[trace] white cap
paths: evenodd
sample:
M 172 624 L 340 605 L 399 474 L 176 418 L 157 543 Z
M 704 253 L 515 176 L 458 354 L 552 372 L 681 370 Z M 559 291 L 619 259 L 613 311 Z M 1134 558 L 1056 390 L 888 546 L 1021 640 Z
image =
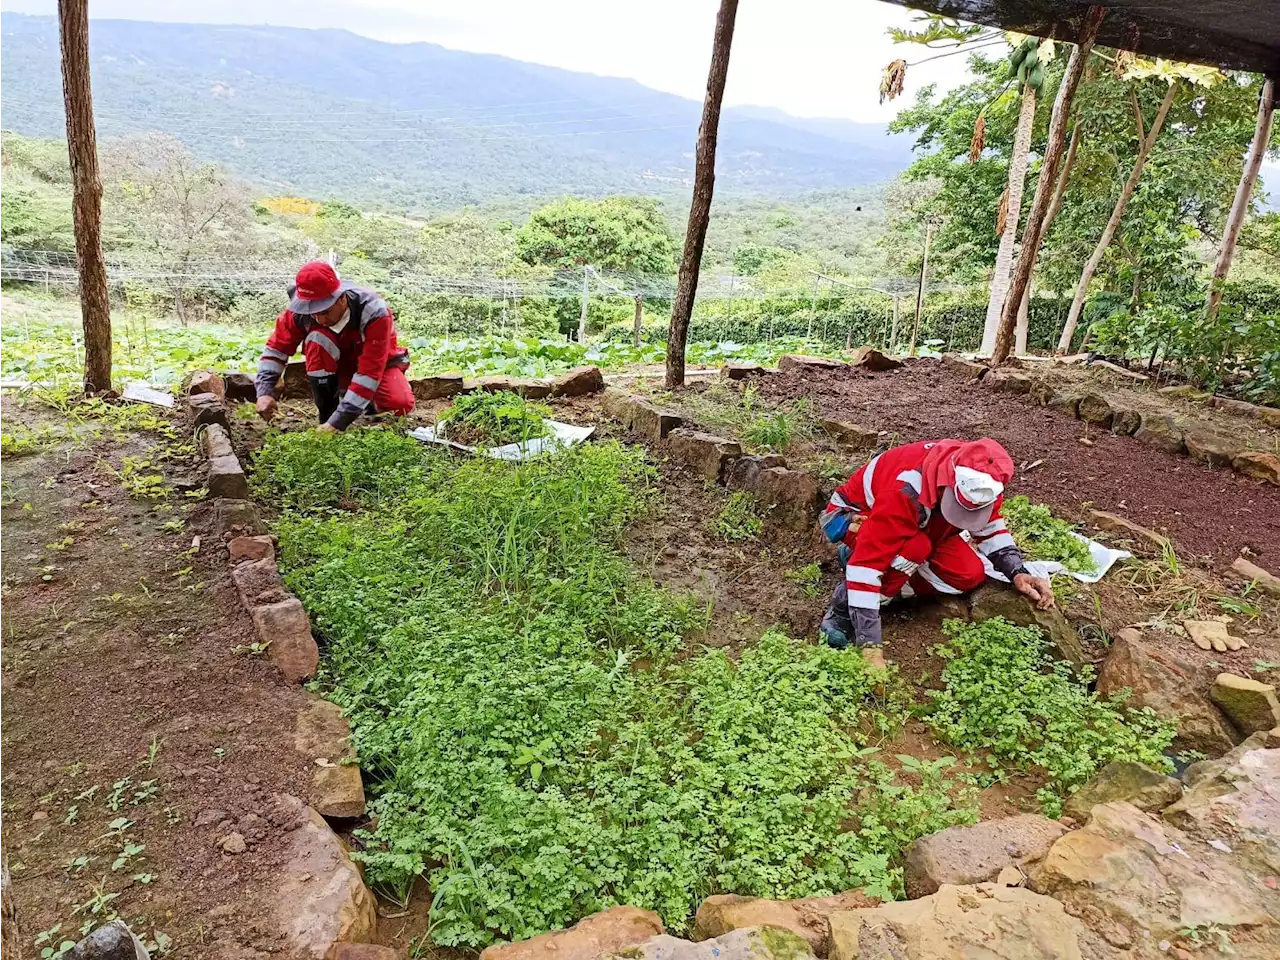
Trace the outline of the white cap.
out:
M 1003 485 L 988 474 L 958 464 L 954 469 L 955 475 L 955 484 L 944 489 L 940 501 L 941 510 L 945 519 L 958 528 L 971 531 L 978 530 L 987 525 L 994 510 L 994 503 L 1003 491 Z

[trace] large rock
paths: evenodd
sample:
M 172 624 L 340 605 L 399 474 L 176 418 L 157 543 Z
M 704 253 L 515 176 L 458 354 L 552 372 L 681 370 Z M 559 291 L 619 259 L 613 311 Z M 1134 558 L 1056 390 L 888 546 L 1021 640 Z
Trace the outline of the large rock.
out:
M 1218 927 L 1228 935 L 1246 933 L 1249 940 L 1278 944 L 1276 922 L 1280 915 L 1280 894 L 1243 869 L 1240 858 L 1215 848 L 1124 802 L 1094 806 L 1089 824 L 1060 838 L 1031 876 L 1031 889 L 1055 898 L 1120 949 L 1133 949 L 1136 957 L 1160 957 L 1159 942 L 1177 940 L 1180 930 Z
M 250 495 L 247 479 L 237 457 L 234 454 L 212 457 L 207 464 L 208 470 L 206 478 L 207 496 L 214 498 L 237 499 L 248 499 Z
M 942 366 L 966 380 L 976 381 L 987 375 L 989 368 L 985 365 L 975 361 L 965 359 L 953 354 L 944 354 L 941 359 Z
M 1081 960 L 1080 940 L 1088 935 L 1082 926 L 1057 901 L 1022 888 L 984 884 L 976 886 L 944 886 L 928 897 L 838 913 L 831 917 L 831 960 Z
M 187 415 L 192 419 L 193 429 L 215 424 L 219 425 L 225 430 L 229 430 L 229 422 L 226 407 L 223 401 L 215 395 L 207 393 L 188 396 L 186 402 Z
M 213 501 L 214 529 L 219 534 L 232 534 L 257 535 L 264 532 L 265 528 L 252 501 L 245 499 L 232 499 L 223 498 Z
M 1090 519 L 1097 528 L 1114 536 L 1131 541 L 1138 545 L 1161 551 L 1168 545 L 1168 539 L 1159 533 L 1151 530 L 1117 514 L 1099 510 L 1090 510 Z
M 1142 416 L 1141 426 L 1133 433 L 1139 441 L 1171 453 L 1180 453 L 1185 451 L 1184 431 L 1174 415 L 1145 411 Z
M 857 447 L 876 447 L 880 441 L 879 431 L 842 420 L 819 418 L 816 423 L 824 432 L 842 442 Z
M 1231 464 L 1234 470 L 1252 478 L 1263 480 L 1275 485 L 1280 485 L 1280 457 L 1270 453 L 1249 450 L 1242 453 L 1233 458 Z
M 472 380 L 464 380 L 464 391 L 476 391 L 493 393 L 500 392 L 512 392 L 527 400 L 539 400 L 550 396 L 552 387 L 548 381 L 530 378 L 522 378 L 507 376 L 488 376 Z
M 720 937 L 733 930 L 759 926 L 775 927 L 790 931 L 804 938 L 815 956 L 827 957 L 830 943 L 830 918 L 835 912 L 872 906 L 880 902 L 857 891 L 848 891 L 832 897 L 815 897 L 784 901 L 735 895 L 719 895 L 708 898 L 700 906 L 695 917 L 694 938 L 699 940 Z
M 1191 428 L 1184 433 L 1184 443 L 1190 456 L 1216 467 L 1229 467 L 1234 459 L 1245 452 L 1245 444 L 1240 440 L 1206 428 Z
M 918 839 L 903 854 L 907 896 L 914 899 L 936 893 L 943 884 L 962 885 L 995 880 L 1003 869 L 1009 866 L 1024 867 L 1043 858 L 1051 846 L 1067 830 L 1062 824 L 1037 814 L 1027 814 L 1008 818 L 981 822 L 970 826 L 954 826 Z
M 1114 416 L 1114 412 L 1109 399 L 1100 393 L 1087 392 L 1080 400 L 1077 410 L 1079 419 L 1096 425 L 1105 429 L 1111 429 Z
M 1114 395 L 1107 398 L 1112 414 L 1110 426 L 1112 433 L 1123 435 L 1133 435 L 1142 425 L 1142 408 L 1125 399 L 1123 395 Z
M 211 459 L 219 457 L 236 456 L 228 433 L 225 427 L 215 423 L 204 427 L 199 434 L 199 440 L 202 451 L 205 457 Z
M 849 361 L 849 365 L 876 372 L 882 372 L 903 367 L 902 361 L 890 357 L 867 344 L 855 350 Z
M 557 376 L 552 382 L 550 396 L 555 397 L 573 397 L 597 393 L 603 390 L 605 385 L 603 375 L 597 366 L 580 366 Z
M 266 559 L 275 560 L 275 547 L 273 538 L 266 535 L 258 536 L 241 536 L 231 539 L 228 544 L 229 561 L 234 564 L 244 560 L 256 561 Z
M 292 682 L 300 682 L 313 676 L 318 666 L 318 647 L 312 635 L 308 616 L 300 601 L 294 596 L 280 601 L 254 607 L 250 613 L 259 638 L 268 645 L 266 652 L 269 660 Z M 236 571 L 254 564 L 241 564 Z
M 294 732 L 295 748 L 315 765 L 312 780 L 311 806 L 325 818 L 342 819 L 363 816 L 366 806 L 361 773 L 354 750 L 351 745 L 349 724 L 337 705 L 317 698 L 299 713 Z
M 676 428 L 669 433 L 667 439 L 674 457 L 687 464 L 706 479 L 714 482 L 719 480 L 727 464 L 733 459 L 742 455 L 742 447 L 738 442 L 687 428 Z
M 1205 841 L 1218 840 L 1227 846 L 1248 869 L 1266 875 L 1280 874 L 1280 749 L 1249 746 L 1267 737 L 1260 733 L 1221 761 L 1198 764 L 1194 782 L 1180 800 L 1165 811 L 1165 819 Z
M 212 371 L 198 371 L 192 375 L 188 383 L 186 391 L 188 395 L 210 394 L 220 399 L 226 399 L 226 387 L 222 377 Z
M 723 365 L 722 372 L 729 380 L 739 381 L 766 374 L 766 369 L 758 363 L 744 362 L 730 362 Z
M 1091 780 L 1068 798 L 1063 809 L 1063 813 L 1081 823 L 1086 821 L 1094 807 L 1104 803 L 1126 802 L 1146 812 L 1157 812 L 1178 800 L 1182 794 L 1182 784 L 1177 780 L 1133 761 L 1115 760 L 1108 764 Z
M 1221 396 L 1214 396 L 1211 400 L 1211 406 L 1241 415 L 1260 419 L 1272 426 L 1280 427 L 1280 409 L 1267 406 L 1262 406 Z
M 232 567 L 232 577 L 242 602 L 247 609 L 251 609 L 261 604 L 279 602 L 288 596 L 274 558 L 265 558 Z
M 970 600 L 971 619 L 978 621 L 1000 617 L 1018 626 L 1035 626 L 1043 630 L 1059 658 L 1080 666 L 1090 661 L 1077 631 L 1057 607 L 1040 611 L 1030 600 L 1004 584 L 989 581 L 972 593 Z
M 656 936 L 624 952 L 611 954 L 612 960 L 814 960 L 805 939 L 787 930 L 768 926 L 735 929 L 715 939 L 695 943 L 667 935 Z
M 375 901 L 341 842 L 318 813 L 295 798 L 284 796 L 278 799 L 282 814 L 290 817 L 297 826 L 288 832 L 284 862 L 277 875 L 281 878 L 275 894 L 271 915 L 285 935 L 291 950 L 304 956 L 323 960 L 335 943 L 368 941 L 376 928 Z
M 1280 706 L 1274 686 L 1251 679 L 1228 673 L 1220 673 L 1210 687 L 1209 697 L 1227 716 L 1235 727 L 1246 736 L 1280 727 Z
M 625 428 L 653 442 L 665 439 L 671 431 L 680 427 L 683 422 L 681 417 L 673 411 L 660 408 L 644 398 L 632 395 L 614 388 L 607 388 L 604 392 L 602 406 L 605 413 L 621 422 Z
M 820 486 L 817 477 L 810 473 L 779 466 L 763 466 L 763 458 L 744 456 L 732 460 L 726 469 L 725 480 L 730 489 L 748 491 L 767 508 L 771 517 L 786 525 L 800 529 L 808 527 L 813 521 L 823 502 Z
M 1255 584 L 1257 588 L 1273 596 L 1280 596 L 1280 577 L 1263 568 L 1243 557 L 1240 557 L 1233 561 L 1230 569 L 1233 574 Z
M 784 373 L 802 375 L 815 372 L 833 372 L 848 369 L 848 365 L 840 361 L 825 358 L 802 355 L 781 355 L 776 363 L 780 372 Z
M 1217 756 L 1231 749 L 1237 738 L 1215 706 L 1196 691 L 1197 684 L 1194 669 L 1137 640 L 1121 634 L 1116 636 L 1098 674 L 1097 691 L 1105 696 L 1116 695 L 1125 690 L 1131 691 L 1125 706 L 1136 708 L 1148 707 L 1159 717 L 1175 721 L 1178 729 L 1173 745 L 1180 750 L 1197 750 L 1209 756 Z
M 666 931 L 657 913 L 630 906 L 618 906 L 585 918 L 572 928 L 552 932 L 519 942 L 490 946 L 480 953 L 481 960 L 570 960 L 591 960 L 611 954 L 627 952 L 629 956 L 636 947 Z
M 997 391 L 1014 393 L 1020 395 L 1029 395 L 1035 380 L 1030 374 L 1018 370 L 1001 367 L 990 371 L 982 380 L 983 384 Z
M 434 376 L 413 379 L 409 382 L 416 401 L 422 402 L 450 398 L 463 392 L 464 386 L 464 380 L 461 374 L 443 374 Z
M 227 400 L 237 402 L 254 402 L 256 398 L 256 384 L 253 376 L 239 372 L 234 372 L 224 375 L 224 381 L 225 395 Z
M 1051 409 L 1070 417 L 1078 418 L 1079 405 L 1083 395 L 1080 391 L 1074 388 L 1056 389 L 1049 397 L 1045 405 Z
M 116 919 L 96 929 L 77 943 L 65 956 L 70 960 L 150 960 L 150 954 L 143 943 L 135 936 L 123 920 Z M 16 955 L 11 960 L 19 960 Z M 5 960 L 10 960 L 7 954 Z M 57 947 L 56 941 L 52 946 Z

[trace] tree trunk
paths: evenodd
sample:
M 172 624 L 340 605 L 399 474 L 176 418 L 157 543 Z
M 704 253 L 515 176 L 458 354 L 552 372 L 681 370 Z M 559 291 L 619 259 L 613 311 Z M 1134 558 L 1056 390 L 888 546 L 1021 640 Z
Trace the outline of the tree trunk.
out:
M 1275 79 L 1266 77 L 1261 92 L 1254 138 L 1246 158 L 1242 175 L 1228 219 L 1221 248 L 1212 274 L 1206 306 L 1206 318 L 1210 324 L 1216 323 L 1225 281 L 1229 273 L 1239 235 L 1250 204 L 1251 195 L 1269 142 L 1275 104 Z
M 1069 348 L 1077 326 L 1092 279 L 1118 229 L 1128 203 L 1135 191 L 1137 184 L 1158 137 L 1177 90 L 1177 81 L 1171 83 L 1145 136 L 1141 141 L 1133 167 L 1118 197 L 1112 213 L 1094 250 L 1085 265 L 1077 285 L 1073 300 L 1057 346 L 1058 353 L 1065 353 Z M 1141 136 L 1141 115 L 1138 114 L 1139 130 Z
M 981 351 L 985 353 L 993 350 L 1003 305 L 1008 288 L 1018 230 L 1032 132 L 1036 109 L 1036 91 L 1028 82 L 1024 87 L 1008 174 L 1008 197 L 1006 221 L 999 245 L 989 292 L 989 301 L 984 328 Z
M 917 348 L 917 340 L 921 321 L 923 300 L 927 279 L 928 261 L 934 224 L 930 221 L 926 226 L 926 230 L 921 268 L 916 303 L 915 315 L 910 342 L 909 355 L 915 357 Z
M 643 304 L 644 298 L 643 294 L 637 294 L 634 299 L 635 310 L 634 321 L 634 345 L 637 349 L 641 346 L 642 338 L 643 312 Z
M 1053 222 L 1062 206 L 1065 192 L 1076 157 L 1080 138 L 1080 126 L 1078 120 L 1072 130 L 1066 158 L 1056 186 L 1054 195 L 1046 217 L 1042 235 L 1047 236 Z M 1031 298 L 1033 285 L 1029 282 L 1024 291 L 1019 311 L 1015 336 L 1015 355 L 1026 355 L 1029 332 L 1029 303 Z
M 583 265 L 583 278 L 580 309 L 580 316 L 577 334 L 578 343 L 585 344 L 589 302 L 589 266 Z
M 1072 103 L 1106 11 L 1101 6 L 1090 6 L 1084 16 L 1078 44 L 1073 50 L 1066 67 L 1053 108 L 1047 144 L 1041 165 L 1041 172 L 1034 200 L 1022 238 L 1022 249 L 1004 305 L 999 332 L 992 358 L 992 365 L 997 366 L 1007 359 L 1013 343 L 1016 320 L 1022 297 L 1027 289 L 1043 235 L 1045 220 L 1058 173 L 1062 165 L 1068 122 Z
M 669 390 L 683 385 L 685 372 L 685 352 L 688 328 L 696 295 L 700 266 L 714 189 L 715 159 L 719 122 L 738 4 L 737 0 L 721 0 L 715 28 L 712 56 L 696 149 L 694 187 L 675 295 L 672 306 L 667 347 L 665 385 Z
M 85 351 L 84 386 L 86 393 L 111 389 L 111 325 L 107 273 L 100 240 L 102 185 L 99 171 L 90 77 L 87 0 L 58 0 L 60 40 L 69 161 L 73 182 L 73 216 Z

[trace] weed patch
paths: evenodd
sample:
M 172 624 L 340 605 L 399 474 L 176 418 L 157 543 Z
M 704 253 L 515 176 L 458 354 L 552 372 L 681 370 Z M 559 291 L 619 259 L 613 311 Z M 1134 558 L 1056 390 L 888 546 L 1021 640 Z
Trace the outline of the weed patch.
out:
M 545 419 L 551 415 L 551 409 L 543 405 L 530 403 L 516 393 L 505 391 L 490 393 L 478 391 L 460 396 L 441 415 L 441 420 L 448 420 L 446 428 L 449 440 L 467 445 L 492 446 L 523 442 L 546 435 L 549 431 Z
M 986 753 L 993 770 L 1005 762 L 1025 770 L 1042 770 L 1050 782 L 1038 795 L 1048 815 L 1059 816 L 1062 799 L 1088 781 L 1101 767 L 1114 760 L 1132 760 L 1160 769 L 1172 769 L 1163 753 L 1173 739 L 1175 725 L 1159 719 L 1148 709 L 1122 710 L 1123 698 L 1104 699 L 1086 687 L 1092 676 L 1073 677 L 1071 665 L 1050 660 L 1047 641 L 1036 627 L 1017 627 L 998 617 L 978 623 L 950 620 L 942 626 L 951 643 L 934 648 L 946 664 L 942 673 L 944 689 L 930 694 L 933 702 L 929 723 L 940 738 L 956 747 Z
M 678 657 L 685 633 L 702 624 L 699 609 L 639 578 L 619 548 L 627 526 L 649 509 L 655 476 L 637 452 L 613 443 L 584 445 L 529 464 L 454 458 L 387 431 L 355 431 L 321 442 L 306 434 L 270 436 L 258 461 L 258 482 L 290 508 L 277 525 L 287 582 L 303 600 L 327 646 L 319 682 L 348 713 L 378 819 L 358 854 L 379 891 L 403 901 L 416 877 L 425 876 L 433 892 L 432 937 L 437 944 L 472 947 L 534 935 L 622 902 L 656 909 L 674 931 L 686 930 L 697 902 L 716 891 L 792 898 L 861 887 L 883 897 L 900 892 L 897 852 L 917 836 L 976 817 L 970 789 L 940 766 L 920 773 L 920 786 L 907 787 L 876 757 L 868 739 L 891 731 L 903 718 L 896 700 L 882 701 L 862 660 L 770 632 L 733 662 L 721 651 Z M 344 488 L 362 509 L 340 511 Z
M 763 529 L 763 523 L 755 497 L 744 491 L 737 491 L 728 497 L 711 522 L 712 530 L 723 539 L 730 542 L 742 542 L 759 536 Z
M 1005 500 L 1001 512 L 1006 519 L 1011 533 L 1021 549 L 1029 558 L 1061 562 L 1067 570 L 1082 573 L 1096 573 L 1096 566 L 1085 543 L 1072 535 L 1073 525 L 1052 516 L 1048 506 L 1031 503 L 1027 497 L 1020 495 Z

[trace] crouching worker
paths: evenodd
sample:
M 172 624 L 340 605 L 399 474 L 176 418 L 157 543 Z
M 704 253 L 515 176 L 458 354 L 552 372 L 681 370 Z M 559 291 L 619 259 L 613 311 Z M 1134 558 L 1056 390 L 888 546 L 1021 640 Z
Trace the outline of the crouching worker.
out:
M 876 456 L 835 491 L 819 523 L 830 542 L 838 543 L 846 574 L 833 595 L 820 629 L 826 643 L 839 649 L 854 643 L 872 666 L 884 667 L 880 607 L 895 598 L 925 595 L 961 595 L 978 587 L 985 579 L 984 557 L 1020 591 L 1044 610 L 1055 603 L 1049 581 L 1029 573 L 1000 513 L 1004 487 L 1014 474 L 1014 464 L 1002 446 L 990 438 L 970 442 L 946 439 L 905 445 Z
M 278 317 L 260 360 L 255 380 L 258 414 L 269 422 L 277 411 L 276 388 L 287 361 L 301 346 L 312 395 L 317 407 L 321 433 L 341 432 L 369 409 L 405 416 L 414 408 L 414 397 L 404 371 L 409 364 L 408 351 L 398 346 L 393 315 L 386 302 L 372 291 L 341 282 L 333 267 L 323 262 L 308 262 L 298 271 L 295 284 L 289 287 L 290 304 Z

